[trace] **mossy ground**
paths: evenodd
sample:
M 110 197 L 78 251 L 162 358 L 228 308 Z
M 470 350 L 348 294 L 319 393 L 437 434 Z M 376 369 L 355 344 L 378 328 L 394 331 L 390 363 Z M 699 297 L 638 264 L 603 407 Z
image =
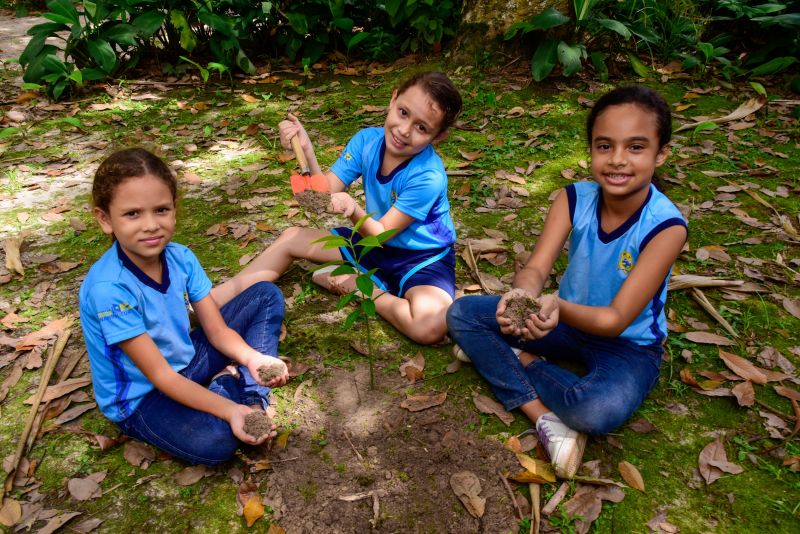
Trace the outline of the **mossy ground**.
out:
M 18 133 L 0 140 L 2 198 L 11 201 L 0 217 L 3 238 L 29 229 L 26 278 L 15 277 L 0 288 L 2 307 L 31 320 L 8 334 L 18 336 L 66 313 L 77 314 L 77 288 L 84 273 L 109 245 L 88 210 L 88 180 L 100 159 L 117 147 L 147 145 L 178 167 L 183 189 L 175 239 L 193 249 L 215 283 L 236 273 L 242 255 L 258 253 L 284 228 L 302 221 L 303 214 L 292 215 L 287 177 L 294 172 L 293 162 L 281 162 L 276 125 L 289 111 L 300 114 L 316 143 L 320 164 L 327 169 L 351 135 L 364 126 L 382 124 L 382 113 L 364 112 L 364 105 L 387 105 L 392 88 L 413 69 L 396 65 L 383 74 L 350 77 L 317 70 L 311 78 L 285 71 L 279 83 L 234 84 L 234 88 L 198 85 L 155 88 L 124 83 L 106 93 L 89 93 L 53 112 L 34 102 L 23 107 L 30 117 Z M 625 426 L 613 435 L 621 449 L 602 438 L 590 439 L 584 460 L 600 459 L 618 481 L 617 463 L 624 460 L 637 466 L 646 482 L 646 494 L 629 489 L 621 504 L 606 504 L 593 528 L 598 532 L 648 532 L 647 523 L 662 508 L 682 532 L 793 532 L 800 519 L 800 478 L 769 451 L 797 457 L 800 444 L 769 439 L 757 406 L 741 409 L 731 397 L 713 398 L 697 394 L 678 377 L 684 366 L 695 372 L 725 370 L 716 347 L 694 344 L 675 332 L 669 339 L 660 382 L 633 418 L 646 418 L 656 429 L 642 435 Z M 577 98 L 595 98 L 610 85 L 575 79 L 544 86 L 528 85 L 527 72 L 425 63 L 413 68 L 446 68 L 465 96 L 464 129 L 453 129 L 448 140 L 437 147 L 449 170 L 466 163 L 460 152 L 483 154 L 449 182 L 459 239 L 486 237 L 483 228 L 501 228 L 508 236 L 508 251 L 516 241 L 531 249 L 553 190 L 569 183 L 561 171 L 573 168 L 579 177 L 589 175 L 580 162 L 588 159 L 583 127 L 586 112 Z M 772 295 L 798 299 L 798 243 L 743 224 L 726 209 L 699 211 L 699 205 L 715 198 L 719 186 L 750 181 L 769 191 L 786 186 L 789 196 L 763 197 L 798 228 L 798 122 L 785 122 L 774 105 L 755 114 L 756 126 L 732 133 L 724 128 L 696 134 L 692 130 L 676 135 L 674 153 L 664 168 L 666 192 L 677 203 L 690 209 L 690 249 L 679 259 L 676 271 L 748 280 L 740 255 L 771 262 L 766 293 L 753 294 L 743 301 L 726 301 L 716 289 L 705 292 L 741 336 L 731 351 L 745 356 L 772 345 L 797 366 L 800 359 L 788 349 L 800 346 L 799 324 Z M 161 458 L 146 471 L 129 465 L 122 456 L 122 446 L 101 452 L 84 434 L 115 435 L 114 427 L 93 409 L 73 424 L 38 438 L 28 457 L 40 461 L 35 475 L 47 505 L 104 519 L 103 531 L 247 531 L 243 520 L 236 515 L 236 486 L 223 469 L 190 487 L 177 487 L 171 477 L 186 466 Z M 287 298 L 287 336 L 280 353 L 313 368 L 278 392 L 278 421 L 290 429 L 300 424 L 279 415 L 291 412 L 295 388 L 307 376 L 324 383 L 331 369 L 352 369 L 364 360 L 350 345 L 364 334 L 319 321 L 319 316 L 334 310 L 335 299 L 315 288 L 305 270 L 295 266 L 279 283 Z M 463 430 L 481 437 L 505 437 L 531 428 L 520 413 L 510 429 L 492 417 L 475 413 L 471 393 L 491 393 L 471 367 L 447 375 L 451 346 L 421 347 L 407 340 L 382 320 L 375 324 L 378 345 L 392 348 L 380 354 L 378 381 L 396 373 L 398 365 L 419 351 L 426 357 L 426 380 L 420 386 L 391 390 L 392 395 L 448 390 L 448 404 L 475 414 L 462 422 Z M 726 86 L 713 79 L 649 82 L 676 105 L 690 88 L 716 88 L 694 100 L 684 115 L 725 115 L 748 95 L 749 86 Z M 21 402 L 34 391 L 41 370 L 26 370 L 0 408 L 0 457 L 12 454 L 28 408 Z M 517 210 L 476 211 L 504 182 L 495 171 L 521 174 L 534 160 L 542 163 L 527 177 L 525 206 Z M 741 475 L 726 475 L 708 487 L 696 474 L 699 452 L 721 432 L 729 459 L 745 468 Z M 103 498 L 83 503 L 68 499 L 66 479 L 108 469 Z M 667 302 L 675 323 L 686 327 L 690 318 L 708 323 L 714 332 L 725 333 L 684 291 L 674 291 Z M 81 266 L 56 276 L 42 272 L 30 259 L 50 253 Z M 735 195 L 740 208 L 765 223 L 776 214 L 744 193 Z M 793 407 L 768 386 L 756 386 L 756 399 L 787 415 Z M 205 233 L 220 223 L 249 225 L 249 241 Z M 720 245 L 733 259 L 728 262 L 695 259 L 696 249 Z M 766 165 L 776 170 L 766 176 L 708 176 L 701 171 L 739 172 Z M 479 269 L 500 277 L 514 270 L 511 259 L 498 267 L 482 261 Z M 62 198 L 68 207 L 61 222 L 40 219 Z M 54 282 L 42 304 L 29 304 L 37 282 Z M 474 283 L 465 264 L 459 259 L 456 276 L 460 284 Z M 312 479 L 298 490 L 311 501 L 319 490 Z M 556 515 L 550 522 L 568 531 L 573 518 Z M 419 503 L 420 513 L 436 514 L 441 504 Z M 322 455 L 327 437 L 323 426 L 314 439 Z M 76 330 L 68 349 L 79 350 L 83 340 Z M 76 232 L 69 218 L 78 217 L 88 229 Z M 699 150 L 707 140 L 715 142 L 713 154 Z M 680 357 L 683 348 L 693 351 L 692 364 Z M 64 121 L 67 114 L 81 121 L 80 129 Z M 764 237 L 761 244 L 743 244 L 747 237 Z M 767 87 L 774 97 L 783 96 L 780 86 Z M 687 409 L 681 416 L 671 409 L 678 403 Z M 0 370 L 0 381 L 9 375 L 11 365 Z M 463 513 L 455 499 L 441 499 Z M 543 497 L 549 497 L 557 486 L 546 486 Z M 10 495 L 23 499 L 23 492 L 16 488 Z M 764 145 L 783 155 L 764 153 Z M 343 463 L 331 467 L 343 473 Z

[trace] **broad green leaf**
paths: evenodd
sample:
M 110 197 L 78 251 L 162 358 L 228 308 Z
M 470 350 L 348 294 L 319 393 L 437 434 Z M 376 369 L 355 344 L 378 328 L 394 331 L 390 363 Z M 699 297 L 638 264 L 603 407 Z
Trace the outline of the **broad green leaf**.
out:
M 369 219 L 375 213 L 370 213 L 366 214 L 357 221 L 354 226 L 353 231 L 353 232 L 357 232 L 367 219 Z
M 595 70 L 599 76 L 602 81 L 607 81 L 608 77 L 608 69 L 605 61 L 607 54 L 600 52 L 592 52 L 590 55 L 590 59 Z
M 331 272 L 331 276 L 336 276 L 353 274 L 357 273 L 356 269 L 348 263 L 342 263 L 335 269 Z
M 362 318 L 362 312 L 360 308 L 357 308 L 348 315 L 343 324 L 343 329 L 348 329 L 352 327 L 355 323 L 357 321 Z
M 24 91 L 37 91 L 42 89 L 43 87 L 42 85 L 34 83 L 23 83 L 20 88 Z
M 72 80 L 79 86 L 83 86 L 83 78 L 82 73 L 80 69 L 74 69 L 67 77 Z M 72 119 L 72 116 L 67 118 Z M 80 121 L 77 122 L 80 124 Z
M 116 62 L 116 54 L 110 44 L 105 40 L 97 38 L 86 41 L 88 48 L 96 64 L 106 73 L 111 73 L 114 69 Z
M 363 247 L 372 249 L 373 248 L 381 246 L 381 242 L 378 240 L 377 236 L 366 236 L 358 241 L 358 245 Z
M 97 69 L 91 68 L 87 68 L 85 69 L 81 69 L 82 77 L 84 81 L 96 81 L 106 79 L 107 75 L 101 71 Z
M 68 86 L 68 82 L 62 78 L 53 85 L 52 93 L 55 100 L 58 100 L 67 88 Z
M 236 59 L 237 64 L 241 70 L 250 75 L 255 74 L 256 70 L 254 65 L 246 54 L 243 50 L 239 49 Z
M 24 66 L 34 61 L 35 58 L 41 54 L 45 47 L 46 34 L 42 33 L 36 35 L 31 38 L 23 52 L 19 58 L 19 63 Z
M 354 25 L 354 21 L 350 18 L 342 17 L 332 19 L 332 25 L 346 32 L 351 32 Z
M 576 73 L 581 67 L 581 59 L 585 52 L 583 45 L 577 44 L 568 44 L 561 40 L 557 47 L 558 58 L 563 67 L 563 74 L 568 77 Z
M 336 306 L 337 310 L 340 310 L 352 302 L 356 300 L 357 296 L 355 292 L 349 292 L 341 297 L 339 301 Z
M 631 53 L 628 53 L 628 59 L 631 66 L 634 71 L 637 75 L 641 77 L 646 78 L 650 76 L 650 69 L 635 55 Z
M 301 13 L 289 12 L 284 14 L 285 15 L 289 24 L 293 30 L 297 33 L 301 35 L 306 35 L 308 32 L 308 22 L 306 16 Z
M 327 249 L 343 247 L 348 247 L 348 242 L 344 237 L 336 235 L 326 235 L 311 242 L 312 244 L 319 243 L 324 243 L 323 249 Z
M 793 57 L 785 56 L 787 57 L 781 57 L 775 58 L 755 68 L 751 72 L 751 76 L 760 76 L 774 74 L 783 70 L 795 63 L 797 59 Z
M 571 19 L 564 15 L 557 9 L 551 7 L 546 9 L 531 19 L 530 24 L 531 29 L 536 30 L 544 30 L 559 26 L 569 21 Z
M 134 26 L 127 24 L 117 24 L 105 30 L 101 34 L 105 39 L 129 46 L 136 46 L 137 44 L 136 38 L 138 34 L 138 30 Z
M 372 281 L 368 275 L 361 275 L 356 278 L 356 285 L 361 292 L 371 298 L 373 292 L 374 286 Z
M 347 43 L 348 50 L 357 45 L 361 42 L 368 38 L 371 34 L 367 31 L 363 31 L 353 35 Z
M 68 17 L 61 15 L 53 13 L 45 13 L 41 16 L 56 23 L 68 24 L 80 28 L 80 24 L 72 20 Z
M 526 22 L 516 22 L 509 27 L 504 34 L 504 40 L 511 40 L 519 33 L 523 35 L 527 34 L 535 29 L 530 23 Z
M 182 48 L 188 52 L 192 52 L 197 45 L 197 39 L 183 13 L 176 10 L 170 11 L 170 20 L 173 26 L 180 31 L 180 43 Z
M 615 20 L 607 19 L 597 19 L 596 22 L 605 28 L 611 31 L 615 32 L 625 39 L 629 39 L 631 35 L 631 31 L 627 26 L 620 22 Z
M 394 229 L 390 229 L 385 231 L 381 233 L 376 236 L 378 240 L 380 243 L 384 243 L 397 233 L 397 229 L 395 227 Z
M 132 26 L 138 28 L 142 36 L 147 37 L 151 36 L 160 29 L 164 22 L 166 17 L 166 13 L 159 11 L 148 11 L 136 17 L 132 22 Z M 177 29 L 179 27 L 173 23 Z
M 52 0 L 46 4 L 51 13 L 44 14 L 45 17 L 58 22 L 63 22 L 73 24 L 80 24 L 79 14 L 73 4 L 72 0 Z M 62 18 L 64 20 L 57 20 L 46 16 L 54 14 Z
M 558 45 L 558 41 L 551 39 L 545 39 L 537 48 L 531 60 L 531 67 L 532 75 L 535 81 L 541 81 L 547 77 L 555 66 L 558 59 L 557 51 Z
M 264 14 L 269 14 L 272 10 L 273 5 L 272 2 L 261 2 L 261 7 L 263 15 Z
M 596 0 L 573 0 L 573 6 L 576 14 L 576 18 L 579 22 L 583 21 L 587 19 Z
M 201 21 L 216 31 L 227 37 L 234 37 L 236 36 L 231 19 L 212 13 L 205 9 L 198 10 L 197 16 Z
M 83 0 L 82 3 L 85 12 L 89 14 L 92 20 L 95 20 L 96 15 L 97 11 L 97 4 L 89 0 Z
M 69 27 L 65 24 L 58 22 L 50 22 L 48 23 L 44 23 L 38 24 L 28 29 L 27 34 L 28 35 L 36 36 L 44 34 L 48 36 L 56 34 L 57 32 L 68 31 Z
M 365 315 L 372 318 L 376 318 L 376 311 L 375 302 L 370 299 L 363 299 L 360 304 L 361 309 Z

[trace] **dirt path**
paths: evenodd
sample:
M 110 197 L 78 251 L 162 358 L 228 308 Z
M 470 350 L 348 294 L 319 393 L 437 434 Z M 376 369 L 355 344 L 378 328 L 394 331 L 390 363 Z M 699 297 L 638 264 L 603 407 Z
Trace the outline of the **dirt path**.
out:
M 20 17 L 16 17 L 12 15 L 0 13 L 0 60 L 4 61 L 17 58 L 21 55 L 31 38 L 27 33 L 28 29 L 37 24 L 48 22 L 47 19 L 38 16 Z

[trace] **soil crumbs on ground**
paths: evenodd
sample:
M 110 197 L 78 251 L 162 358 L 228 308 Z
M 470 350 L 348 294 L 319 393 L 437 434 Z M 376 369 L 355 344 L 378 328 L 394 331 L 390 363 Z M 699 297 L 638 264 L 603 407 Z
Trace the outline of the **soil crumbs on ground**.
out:
M 365 365 L 353 371 L 334 369 L 314 388 L 302 388 L 290 413 L 281 414 L 296 425 L 285 450 L 275 449 L 272 454 L 273 470 L 268 479 L 264 502 L 272 508 L 274 520 L 290 534 L 305 532 L 350 533 L 375 531 L 382 532 L 516 532 L 515 510 L 497 472 L 519 472 L 519 462 L 499 441 L 464 430 L 466 423 L 478 418 L 467 404 L 449 399 L 443 405 L 413 413 L 399 407 L 403 394 L 398 378 L 381 375 L 375 390 L 369 390 L 369 377 Z M 450 489 L 451 474 L 468 469 L 479 477 L 482 488 L 481 497 L 486 498 L 486 512 L 480 520 L 472 517 Z

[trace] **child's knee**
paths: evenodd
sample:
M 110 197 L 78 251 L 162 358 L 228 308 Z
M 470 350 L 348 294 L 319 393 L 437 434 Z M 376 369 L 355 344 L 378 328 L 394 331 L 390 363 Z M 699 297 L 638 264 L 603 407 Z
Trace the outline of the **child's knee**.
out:
M 227 428 L 207 428 L 200 434 L 190 437 L 192 443 L 187 445 L 187 459 L 196 464 L 202 464 L 212 466 L 221 464 L 231 459 L 234 455 L 240 443 L 227 426 Z
M 447 333 L 447 325 L 442 321 L 426 321 L 430 324 L 421 324 L 412 332 L 408 335 L 412 340 L 420 344 L 429 345 L 434 344 L 444 339 L 444 338 Z
M 591 435 L 604 436 L 622 426 L 635 409 L 623 402 L 599 402 L 595 401 L 583 402 L 580 406 L 572 407 L 561 419 L 572 429 Z
M 279 306 L 282 314 L 284 307 L 284 297 L 282 292 L 278 286 L 271 282 L 265 281 L 260 281 L 253 284 L 248 290 L 252 290 L 255 298 L 268 303 L 271 307 Z

